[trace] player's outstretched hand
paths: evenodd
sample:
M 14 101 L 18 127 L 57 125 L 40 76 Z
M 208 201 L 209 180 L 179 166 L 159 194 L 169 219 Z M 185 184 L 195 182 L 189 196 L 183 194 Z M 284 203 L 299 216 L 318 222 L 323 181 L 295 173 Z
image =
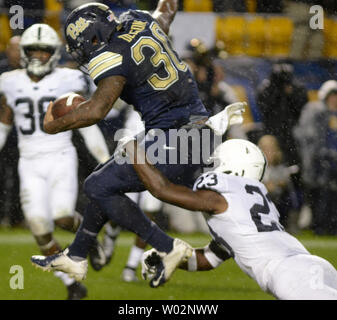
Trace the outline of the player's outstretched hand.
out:
M 151 264 L 151 256 L 156 254 L 156 250 L 154 249 L 150 249 L 152 250 L 148 250 L 143 253 L 141 261 L 141 273 L 143 280 L 151 280 L 153 277 L 155 273 L 155 264 L 154 266 L 152 262 Z
M 153 249 L 152 249 L 145 252 L 144 253 L 141 261 L 142 269 L 141 273 L 144 280 L 150 280 L 150 286 L 154 288 L 160 286 L 160 285 L 165 283 L 165 271 L 163 263 L 162 258 L 157 250 Z
M 143 279 L 150 279 L 150 286 L 154 288 L 165 284 L 172 276 L 174 272 L 181 264 L 186 262 L 192 255 L 193 249 L 189 244 L 180 239 L 175 238 L 173 242 L 173 247 L 171 251 L 167 253 L 157 251 L 155 248 L 145 252 L 144 253 L 141 260 L 142 262 L 142 275 Z
M 248 103 L 244 102 L 236 102 L 225 107 L 225 109 L 217 114 L 211 117 L 206 121 L 206 125 L 213 129 L 216 135 L 222 136 L 227 130 L 231 126 L 235 124 L 241 124 L 243 121 L 243 117 L 242 115 Z
M 238 102 L 227 106 L 225 109 L 228 118 L 229 126 L 236 124 L 241 124 L 243 121 L 243 113 L 247 104 L 246 102 Z

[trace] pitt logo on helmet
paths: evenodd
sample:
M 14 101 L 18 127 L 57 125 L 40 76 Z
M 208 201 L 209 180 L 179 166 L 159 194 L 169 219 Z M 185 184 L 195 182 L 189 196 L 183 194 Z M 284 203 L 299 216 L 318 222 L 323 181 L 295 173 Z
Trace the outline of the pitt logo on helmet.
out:
M 89 25 L 89 21 L 85 20 L 85 19 L 81 17 L 74 23 L 70 23 L 67 28 L 66 31 L 67 35 L 69 35 L 74 41 Z

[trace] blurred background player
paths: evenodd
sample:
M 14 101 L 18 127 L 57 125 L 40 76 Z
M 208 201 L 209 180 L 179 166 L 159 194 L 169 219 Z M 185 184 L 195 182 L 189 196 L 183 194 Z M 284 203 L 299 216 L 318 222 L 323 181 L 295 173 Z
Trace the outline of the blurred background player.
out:
M 60 96 L 71 91 L 81 93 L 85 91 L 86 83 L 81 72 L 66 68 L 57 68 L 61 43 L 56 32 L 46 24 L 35 24 L 26 30 L 20 39 L 21 57 L 24 69 L 19 69 L 1 74 L 0 80 L 1 103 L 0 120 L 0 147 L 1 149 L 14 122 L 18 135 L 20 156 L 18 169 L 20 178 L 20 199 L 25 218 L 43 254 L 48 255 L 58 252 L 61 248 L 57 241 L 53 238 L 54 223 L 64 229 L 75 233 L 81 221 L 81 216 L 75 212 L 75 207 L 78 189 L 77 180 L 77 172 L 78 164 L 76 151 L 71 140 L 72 133 L 68 132 L 55 135 L 46 134 L 43 129 L 43 118 L 48 103 Z M 80 130 L 88 149 L 99 163 L 105 162 L 110 156 L 102 134 L 96 125 Z M 55 275 L 61 279 L 68 288 L 68 299 L 78 299 L 86 296 L 86 288 L 81 284 L 76 282 L 67 275 L 57 271 Z

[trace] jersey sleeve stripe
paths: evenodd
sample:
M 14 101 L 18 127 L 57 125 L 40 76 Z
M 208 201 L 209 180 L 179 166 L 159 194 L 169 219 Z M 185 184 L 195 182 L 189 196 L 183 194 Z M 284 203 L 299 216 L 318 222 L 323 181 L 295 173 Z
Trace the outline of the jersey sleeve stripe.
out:
M 114 58 L 122 55 L 119 55 L 121 54 L 110 52 L 104 52 L 90 60 L 88 68 L 90 72 L 93 68 L 105 60 Z
M 118 58 L 122 57 L 121 55 L 117 55 L 115 56 L 106 58 L 102 60 L 96 64 L 92 67 L 89 66 L 88 70 L 90 74 L 91 73 L 94 72 L 96 68 L 97 68 L 101 65 L 107 62 L 111 61 L 118 60 Z
M 95 70 L 89 70 L 89 73 L 92 79 L 93 78 L 95 81 L 95 78 L 104 72 L 118 66 L 122 64 L 123 57 L 121 56 L 119 56 L 102 63 L 98 66 L 93 69 Z

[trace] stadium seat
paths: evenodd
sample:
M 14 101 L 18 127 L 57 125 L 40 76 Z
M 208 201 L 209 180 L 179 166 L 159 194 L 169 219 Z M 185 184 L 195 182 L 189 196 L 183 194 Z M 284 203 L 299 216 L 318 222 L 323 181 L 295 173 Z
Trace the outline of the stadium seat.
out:
M 45 6 L 46 12 L 44 20 L 44 24 L 45 23 L 49 25 L 56 30 L 61 37 L 63 39 L 62 34 L 60 21 L 61 17 L 60 16 L 63 9 L 63 6 L 61 2 L 56 0 L 45 0 Z
M 328 58 L 337 58 L 337 20 L 325 18 L 324 23 L 324 31 L 323 29 L 324 35 L 324 43 L 325 41 L 324 48 L 324 56 Z
M 1 29 L 0 36 L 0 51 L 1 51 L 5 50 L 8 42 L 12 35 L 12 32 L 10 28 L 9 20 L 7 15 L 2 14 L 1 16 L 0 14 L 0 31 Z
M 245 35 L 245 24 L 246 26 L 245 18 L 241 16 L 228 16 L 224 17 L 217 17 L 215 26 L 216 32 L 216 39 L 223 41 L 225 45 L 225 49 L 229 54 L 234 55 L 239 55 L 245 53 L 244 41 Z
M 245 1 L 247 10 L 249 13 L 255 13 L 256 11 L 257 4 L 257 0 L 247 0 Z
M 253 56 L 261 56 L 264 54 L 265 40 L 265 20 L 263 17 L 259 16 L 252 16 L 246 19 L 246 49 L 245 53 L 248 55 Z
M 289 18 L 280 16 L 270 17 L 266 18 L 265 28 L 266 44 L 265 51 L 265 55 L 269 57 L 284 57 L 289 55 L 290 50 L 292 42 L 293 28 L 294 28 L 293 23 Z
M 184 5 L 184 11 L 195 12 L 208 12 L 213 11 L 213 5 L 212 0 L 184 0 L 183 7 Z

